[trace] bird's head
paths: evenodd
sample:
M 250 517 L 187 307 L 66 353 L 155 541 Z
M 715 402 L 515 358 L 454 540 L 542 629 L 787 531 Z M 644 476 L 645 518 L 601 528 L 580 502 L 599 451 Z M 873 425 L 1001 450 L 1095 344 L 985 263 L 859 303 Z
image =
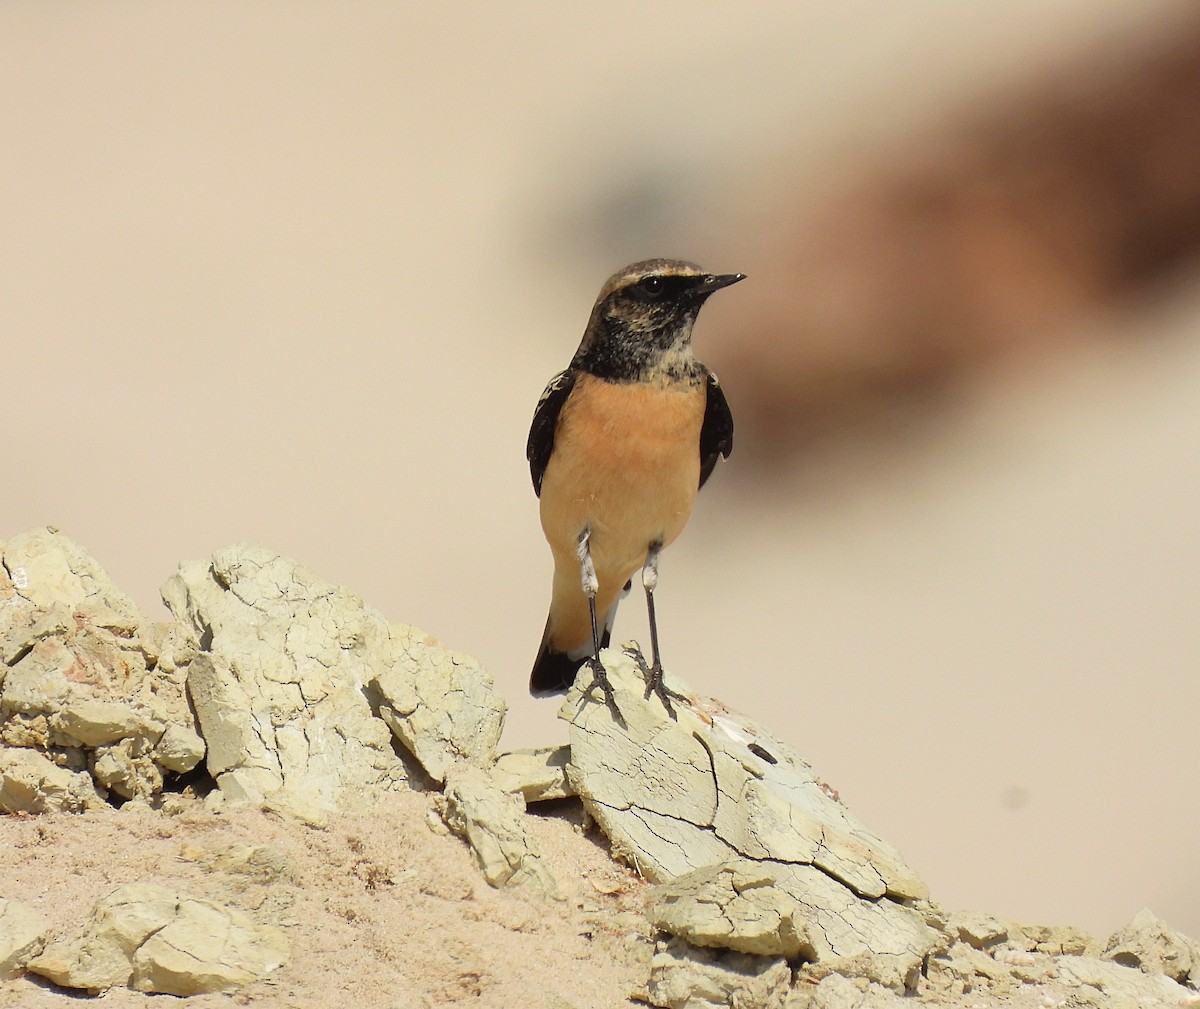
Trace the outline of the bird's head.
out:
M 657 259 L 632 264 L 611 276 L 601 289 L 574 363 L 598 376 L 615 380 L 635 380 L 659 373 L 674 378 L 685 377 L 696 368 L 691 353 L 691 331 L 701 306 L 712 293 L 744 279 L 742 274 L 713 275 L 686 261 Z

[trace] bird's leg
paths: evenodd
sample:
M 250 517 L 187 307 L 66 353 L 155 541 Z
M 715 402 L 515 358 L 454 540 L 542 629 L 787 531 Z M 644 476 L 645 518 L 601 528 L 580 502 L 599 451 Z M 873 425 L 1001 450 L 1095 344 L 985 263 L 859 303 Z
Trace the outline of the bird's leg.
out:
M 652 692 L 657 695 L 672 718 L 676 718 L 671 699 L 686 701 L 685 697 L 667 688 L 663 681 L 663 668 L 661 662 L 653 593 L 657 586 L 658 574 L 658 559 L 662 546 L 661 542 L 656 541 L 649 546 L 646 559 L 642 571 L 642 581 L 646 595 L 652 654 L 652 662 L 648 667 L 640 650 L 626 652 L 639 664 L 647 684 L 645 698 L 649 698 Z
M 588 602 L 592 633 L 593 655 L 586 662 L 593 674 L 592 687 L 599 685 L 604 692 L 606 703 L 619 719 L 620 713 L 616 704 L 614 694 L 605 669 L 599 657 L 600 645 L 600 636 L 596 608 L 596 598 L 598 591 L 598 579 L 590 551 L 590 528 L 585 527 L 577 541 L 577 554 L 580 566 L 581 586 Z

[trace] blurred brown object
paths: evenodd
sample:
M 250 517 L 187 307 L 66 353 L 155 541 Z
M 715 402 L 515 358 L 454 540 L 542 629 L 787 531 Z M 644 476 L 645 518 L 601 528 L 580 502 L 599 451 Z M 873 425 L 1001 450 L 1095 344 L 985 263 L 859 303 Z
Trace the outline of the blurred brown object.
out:
M 941 404 L 984 364 L 1028 357 L 1030 352 L 1077 339 L 1081 322 L 1098 310 L 1141 296 L 1190 265 L 1200 251 L 1200 19 L 1194 18 L 1133 53 L 1114 46 L 1015 94 L 999 94 L 989 110 L 960 113 L 957 124 L 905 142 L 904 149 L 835 167 L 834 172 L 850 179 L 812 209 L 775 207 L 781 239 L 740 260 L 758 300 L 722 320 L 713 361 L 729 390 L 754 390 L 733 402 L 743 433 L 738 449 L 767 462 L 799 455 L 840 431 L 905 430 L 897 421 Z

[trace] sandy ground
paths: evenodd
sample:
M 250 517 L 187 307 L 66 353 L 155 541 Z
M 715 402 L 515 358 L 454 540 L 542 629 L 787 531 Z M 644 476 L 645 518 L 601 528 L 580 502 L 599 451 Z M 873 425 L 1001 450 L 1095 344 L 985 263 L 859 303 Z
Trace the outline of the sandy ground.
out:
M 192 996 L 187 1005 L 199 1007 L 236 1004 L 276 1007 L 360 1006 L 364 1009 L 412 1009 L 459 1003 L 492 1007 L 528 1006 L 532 1009 L 622 1005 L 647 970 L 634 959 L 635 945 L 611 929 L 622 910 L 639 909 L 643 882 L 608 859 L 602 836 L 578 830 L 578 808 L 573 817 L 534 817 L 534 832 L 567 888 L 564 901 L 544 902 L 494 890 L 482 880 L 464 843 L 429 828 L 430 796 L 402 793 L 332 819 L 326 829 L 307 828 L 263 812 L 209 813 L 193 801 L 171 817 L 134 804 L 103 814 L 0 818 L 0 849 L 16 855 L 0 863 L 0 893 L 27 902 L 60 926 L 79 920 L 80 911 L 120 884 L 137 881 L 169 883 L 192 895 L 225 902 L 284 927 L 293 946 L 293 962 L 275 980 L 232 993 Z M 26 978 L 0 983 L 0 1006 L 27 1009 L 73 1005 L 77 996 Z M 149 1007 L 168 999 L 113 988 L 103 1000 L 107 1007 Z M 238 856 L 249 844 L 261 850 L 248 860 Z
M 531 832 L 563 888 L 558 900 L 493 889 L 483 881 L 465 844 L 446 833 L 434 811 L 435 793 L 392 793 L 312 828 L 256 809 L 217 809 L 189 794 L 167 796 L 163 812 L 136 802 L 86 815 L 0 816 L 0 849 L 11 855 L 0 863 L 0 893 L 31 905 L 62 931 L 73 935 L 93 903 L 124 883 L 166 884 L 180 893 L 230 906 L 283 930 L 291 947 L 291 961 L 268 979 L 238 990 L 188 997 L 189 1008 L 248 1005 L 279 1009 L 353 1005 L 367 1009 L 426 1009 L 464 1004 L 492 1009 L 599 1009 L 643 1005 L 653 943 L 643 912 L 648 886 L 635 872 L 611 862 L 605 840 L 585 819 L 575 799 L 546 804 L 532 817 Z M 1086 985 L 1068 988 L 1052 972 L 1050 982 L 991 993 L 978 978 L 962 994 L 936 981 L 921 981 L 921 1004 L 957 1009 L 1043 1009 L 1048 1005 L 1103 1005 L 1103 993 Z M 88 997 L 27 975 L 0 982 L 0 1007 L 7 1009 L 63 1009 Z M 172 996 L 148 995 L 118 987 L 101 994 L 108 1009 L 149 1009 Z M 1198 1001 L 1181 988 L 1182 1005 Z

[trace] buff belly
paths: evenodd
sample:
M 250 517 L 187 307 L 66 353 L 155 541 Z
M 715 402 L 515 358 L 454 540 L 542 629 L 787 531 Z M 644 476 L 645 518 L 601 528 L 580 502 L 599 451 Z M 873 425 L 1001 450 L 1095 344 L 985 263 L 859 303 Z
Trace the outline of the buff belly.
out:
M 626 581 L 643 565 L 651 543 L 669 544 L 679 535 L 691 514 L 699 483 L 699 440 L 705 405 L 706 387 L 684 383 L 662 385 L 610 383 L 584 375 L 578 379 L 556 429 L 554 450 L 544 475 L 540 501 L 541 522 L 555 559 L 554 591 L 547 633 L 551 644 L 560 651 L 575 651 L 590 644 L 590 619 L 580 580 L 577 544 L 582 531 L 590 529 L 590 548 L 599 581 L 596 610 L 602 618 L 615 604 Z

